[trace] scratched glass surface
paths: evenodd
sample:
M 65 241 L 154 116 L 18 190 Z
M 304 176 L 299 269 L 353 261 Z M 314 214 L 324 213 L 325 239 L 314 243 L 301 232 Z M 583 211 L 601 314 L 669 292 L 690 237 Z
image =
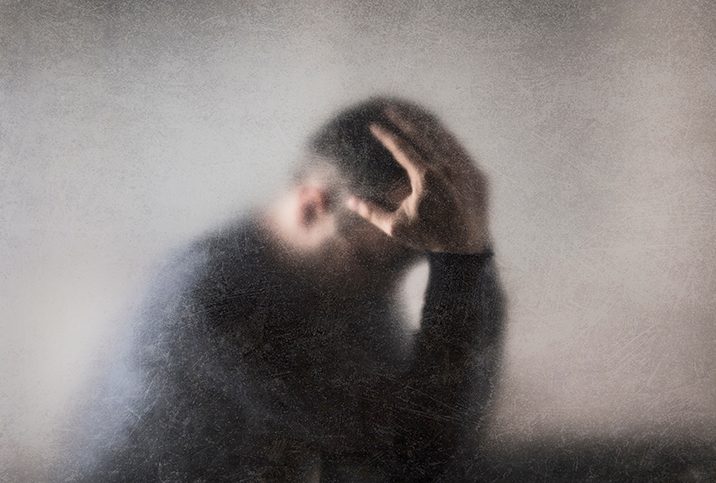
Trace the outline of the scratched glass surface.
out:
M 375 94 L 392 94 L 416 100 L 436 112 L 478 161 L 491 180 L 491 229 L 507 305 L 507 329 L 500 381 L 482 447 L 498 478 L 509 470 L 555 475 L 575 461 L 591 466 L 601 453 L 617 469 L 633 463 L 622 455 L 633 451 L 636 471 L 671 471 L 697 482 L 715 473 L 713 447 L 716 430 L 715 226 L 716 210 L 716 100 L 716 8 L 712 2 L 516 2 L 408 1 L 375 5 L 350 2 L 156 2 L 63 0 L 56 2 L 0 2 L 0 282 L 0 478 L 39 482 L 62 453 L 62 429 L 70 410 L 83 400 L 82 387 L 102 366 L 130 312 L 143 293 L 153 266 L 172 248 L 271 199 L 286 186 L 306 137 L 338 108 Z M 427 272 L 423 265 L 407 280 L 403 303 L 416 324 Z

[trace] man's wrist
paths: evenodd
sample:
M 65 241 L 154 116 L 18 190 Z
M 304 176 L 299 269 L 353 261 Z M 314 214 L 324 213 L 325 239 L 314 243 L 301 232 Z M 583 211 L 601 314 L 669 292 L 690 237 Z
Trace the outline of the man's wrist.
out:
M 486 229 L 481 232 L 475 233 L 470 235 L 454 236 L 452 241 L 438 246 L 432 250 L 428 250 L 429 252 L 440 253 L 448 253 L 464 255 L 475 254 L 481 253 L 488 249 L 491 245 L 491 241 Z
M 428 252 L 427 256 L 433 275 L 444 275 L 451 274 L 450 278 L 456 276 L 461 279 L 466 277 L 470 278 L 470 274 L 478 271 L 490 260 L 494 257 L 494 252 L 491 246 L 487 246 L 480 253 L 467 253 L 463 254 L 444 252 Z

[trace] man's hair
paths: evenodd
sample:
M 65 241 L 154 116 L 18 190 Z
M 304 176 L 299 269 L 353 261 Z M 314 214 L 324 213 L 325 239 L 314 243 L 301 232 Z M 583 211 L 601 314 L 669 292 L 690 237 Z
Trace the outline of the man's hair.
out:
M 355 195 L 385 207 L 385 194 L 402 179 L 407 179 L 407 174 L 404 168 L 396 161 L 392 155 L 370 132 L 370 124 L 378 124 L 402 137 L 399 131 L 385 114 L 386 107 L 391 106 L 419 113 L 426 118 L 434 119 L 428 112 L 412 103 L 400 99 L 375 97 L 341 111 L 328 122 L 311 138 L 308 146 L 310 154 L 335 166 L 349 184 L 349 188 Z

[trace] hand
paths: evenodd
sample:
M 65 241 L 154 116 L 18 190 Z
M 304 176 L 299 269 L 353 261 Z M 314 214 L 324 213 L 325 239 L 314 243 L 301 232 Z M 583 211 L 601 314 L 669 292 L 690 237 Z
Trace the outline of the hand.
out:
M 461 146 L 437 121 L 421 112 L 411 109 L 398 110 L 394 105 L 386 108 L 386 115 L 400 132 L 400 136 L 377 124 L 370 125 L 371 132 L 406 170 L 409 176 L 412 192 L 395 211 L 390 212 L 370 202 L 353 197 L 348 199 L 348 207 L 392 237 L 414 248 L 434 252 L 463 253 L 478 253 L 486 249 L 489 243 L 487 203 L 488 196 L 486 179 L 479 171 Z

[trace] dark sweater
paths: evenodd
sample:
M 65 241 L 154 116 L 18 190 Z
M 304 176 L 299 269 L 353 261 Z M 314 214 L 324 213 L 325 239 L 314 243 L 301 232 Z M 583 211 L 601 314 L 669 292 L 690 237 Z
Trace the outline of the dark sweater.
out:
M 404 332 L 386 297 L 347 310 L 341 298 L 324 296 L 302 275 L 289 273 L 269 261 L 258 231 L 249 224 L 239 224 L 203 239 L 168 263 L 150 291 L 129 344 L 128 366 L 121 387 L 105 388 L 101 403 L 110 415 L 94 441 L 95 463 L 83 470 L 81 479 L 96 481 L 299 481 L 320 470 L 321 481 L 416 481 L 455 480 L 470 469 L 471 448 L 494 382 L 501 330 L 501 297 L 490 250 L 476 255 L 428 254 L 430 274 L 420 331 L 413 336 Z

